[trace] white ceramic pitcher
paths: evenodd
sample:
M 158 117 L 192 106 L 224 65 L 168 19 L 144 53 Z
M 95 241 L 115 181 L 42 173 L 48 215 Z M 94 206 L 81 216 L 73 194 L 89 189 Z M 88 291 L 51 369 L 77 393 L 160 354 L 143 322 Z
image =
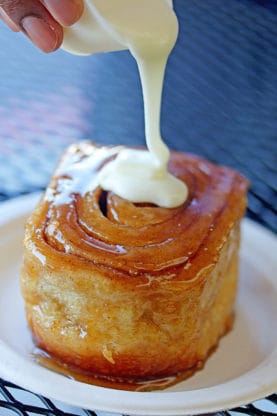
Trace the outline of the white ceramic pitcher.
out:
M 97 0 L 84 0 L 84 11 L 82 16 L 77 23 L 70 27 L 64 28 L 64 40 L 62 46 L 63 49 L 71 53 L 81 55 L 86 55 L 99 52 L 107 52 L 127 49 L 127 46 L 123 44 L 121 39 L 117 35 L 115 31 L 112 31 L 104 17 L 99 14 L 97 7 Z M 160 0 L 168 2 L 172 7 L 172 0 Z M 118 1 L 116 0 L 100 0 L 103 1 Z M 139 5 L 140 0 L 137 0 Z

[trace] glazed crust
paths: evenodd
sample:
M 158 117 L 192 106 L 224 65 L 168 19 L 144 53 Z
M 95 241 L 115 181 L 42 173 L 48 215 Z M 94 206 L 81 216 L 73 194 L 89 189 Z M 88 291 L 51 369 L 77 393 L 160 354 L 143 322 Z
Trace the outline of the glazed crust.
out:
M 188 184 L 190 192 L 189 198 L 184 205 L 175 209 L 166 209 L 140 204 L 132 204 L 112 194 L 103 194 L 102 189 L 96 188 L 82 196 L 70 188 L 74 181 L 71 167 L 79 163 L 79 168 L 92 155 L 96 155 L 99 150 L 90 143 L 84 143 L 70 148 L 63 158 L 45 194 L 27 223 L 24 244 L 25 250 L 21 281 L 28 322 L 38 346 L 63 362 L 92 374 L 126 380 L 137 380 L 175 375 L 191 368 L 204 360 L 230 326 L 237 287 L 238 270 L 239 224 L 245 209 L 247 181 L 233 170 L 217 166 L 191 155 L 172 153 L 170 171 Z M 111 156 L 101 159 L 97 166 L 102 166 Z

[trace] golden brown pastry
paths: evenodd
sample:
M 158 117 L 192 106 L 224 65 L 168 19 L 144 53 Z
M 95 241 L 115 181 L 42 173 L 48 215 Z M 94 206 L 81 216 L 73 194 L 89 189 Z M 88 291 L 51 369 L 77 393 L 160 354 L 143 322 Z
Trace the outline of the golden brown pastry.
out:
M 25 238 L 25 251 L 21 282 L 28 321 L 37 345 L 56 359 L 88 374 L 128 381 L 158 378 L 175 375 L 195 367 L 205 359 L 231 324 L 237 287 L 240 222 L 245 210 L 247 181 L 233 170 L 215 165 L 192 155 L 172 152 L 168 170 L 186 182 L 189 188 L 189 199 L 176 209 L 167 209 L 145 204 L 133 204 L 111 193 L 103 192 L 99 187 L 82 195 L 88 182 L 92 190 L 95 173 L 105 163 L 116 155 L 120 148 L 98 148 L 87 142 L 70 147 L 65 154 L 44 195 L 27 223 Z

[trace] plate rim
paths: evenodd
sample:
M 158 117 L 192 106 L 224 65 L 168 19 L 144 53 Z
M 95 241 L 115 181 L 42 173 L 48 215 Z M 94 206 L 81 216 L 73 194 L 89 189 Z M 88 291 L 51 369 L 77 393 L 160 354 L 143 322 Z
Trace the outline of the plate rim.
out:
M 218 385 L 179 392 L 170 391 L 142 392 L 130 392 L 95 386 L 68 379 L 36 364 L 28 361 L 6 344 L 0 339 L 0 376 L 20 386 L 37 394 L 49 397 L 55 400 L 59 400 L 71 405 L 93 410 L 121 413 L 127 413 L 131 415 L 166 416 L 197 414 L 225 410 L 258 400 L 277 391 L 277 346 L 258 366 L 239 376 Z M 28 215 L 40 198 L 41 192 L 19 197 L 0 203 L 0 228 Z M 273 233 L 246 217 L 243 221 L 243 230 L 245 234 L 249 233 L 260 237 L 262 241 L 267 240 L 277 247 L 277 239 Z M 256 380 L 254 386 L 249 393 L 248 382 L 253 376 Z M 236 397 L 235 402 L 231 392 L 240 385 L 240 390 Z M 221 394 L 220 400 L 213 398 L 219 390 Z M 78 398 L 69 392 L 76 391 L 76 385 L 78 389 Z M 154 399 L 159 399 L 160 404 L 158 408 Z M 268 380 L 268 372 L 270 368 L 272 377 Z M 61 378 L 57 389 L 57 377 Z M 108 405 L 104 400 L 109 395 Z M 272 368 L 276 370 L 274 378 Z M 44 382 L 44 374 L 48 381 Z M 277 284 L 272 276 L 272 281 Z M 45 384 L 49 386 L 45 390 Z

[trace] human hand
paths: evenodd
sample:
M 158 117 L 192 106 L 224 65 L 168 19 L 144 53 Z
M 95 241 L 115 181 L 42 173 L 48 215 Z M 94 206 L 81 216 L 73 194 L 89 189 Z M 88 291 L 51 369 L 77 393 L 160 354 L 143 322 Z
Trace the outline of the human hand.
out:
M 21 31 L 27 35 L 32 42 L 44 52 L 52 52 L 59 48 L 63 39 L 63 30 L 62 26 L 70 26 L 76 22 L 81 16 L 83 11 L 83 0 L 0 0 L 0 17 L 12 30 L 17 32 Z

